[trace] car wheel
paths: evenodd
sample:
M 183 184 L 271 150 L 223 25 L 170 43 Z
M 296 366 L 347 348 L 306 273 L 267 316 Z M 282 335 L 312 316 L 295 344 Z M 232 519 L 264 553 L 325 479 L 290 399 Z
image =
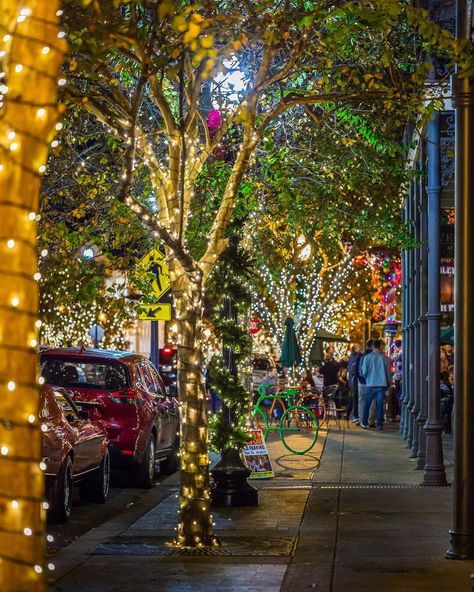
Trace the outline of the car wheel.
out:
M 93 474 L 80 484 L 80 495 L 82 500 L 85 501 L 100 503 L 105 503 L 108 497 L 110 480 L 110 458 L 108 450 L 106 450 L 100 466 Z
M 179 438 L 177 437 L 174 442 L 172 450 L 170 454 L 167 458 L 160 462 L 160 473 L 163 475 L 167 475 L 171 474 L 175 472 L 179 469 L 179 460 L 178 456 L 179 450 Z
M 70 517 L 72 508 L 73 486 L 73 468 L 71 456 L 67 456 L 58 474 L 52 483 L 50 489 L 50 502 L 49 517 L 51 521 L 59 523 L 67 522 Z
M 143 460 L 138 467 L 136 473 L 135 480 L 137 487 L 148 489 L 152 487 L 153 485 L 155 473 L 155 440 L 153 434 L 150 434 L 147 443 Z

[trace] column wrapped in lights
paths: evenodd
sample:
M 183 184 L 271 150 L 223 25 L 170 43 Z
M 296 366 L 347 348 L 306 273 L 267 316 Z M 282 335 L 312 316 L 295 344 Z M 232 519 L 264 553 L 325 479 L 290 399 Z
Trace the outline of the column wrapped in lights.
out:
M 44 565 L 44 529 L 45 517 L 37 388 L 38 280 L 36 242 L 36 228 L 39 187 L 50 143 L 61 124 L 56 124 L 60 111 L 57 103 L 58 69 L 63 59 L 65 48 L 64 35 L 59 31 L 60 3 L 55 1 L 31 0 L 24 1 L 4 0 L 0 13 L 0 192 L 0 381 L 0 591 L 5 592 L 21 590 L 40 591 L 44 589 L 44 573 L 52 564 Z

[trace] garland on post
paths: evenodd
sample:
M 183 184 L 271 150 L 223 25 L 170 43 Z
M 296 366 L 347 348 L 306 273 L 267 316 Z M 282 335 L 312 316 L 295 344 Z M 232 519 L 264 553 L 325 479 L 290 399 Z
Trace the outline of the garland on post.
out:
M 214 356 L 210 363 L 210 372 L 212 387 L 225 406 L 209 418 L 210 447 L 220 453 L 229 448 L 241 449 L 250 440 L 249 419 L 252 399 L 250 390 L 245 387 L 239 375 L 234 375 L 225 367 L 221 357 Z M 248 286 L 252 275 L 253 263 L 247 253 L 240 247 L 230 244 L 224 252 L 210 282 L 209 291 L 214 297 L 215 308 L 225 298 L 232 299 L 238 308 L 240 318 L 246 318 L 250 306 L 251 296 Z M 223 347 L 232 350 L 238 368 L 251 353 L 251 338 L 246 327 L 238 322 L 215 315 L 212 320 L 215 335 L 222 343 Z

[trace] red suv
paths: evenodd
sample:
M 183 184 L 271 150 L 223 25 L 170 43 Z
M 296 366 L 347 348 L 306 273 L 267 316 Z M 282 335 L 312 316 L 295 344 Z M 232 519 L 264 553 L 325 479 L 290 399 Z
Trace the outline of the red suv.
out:
M 84 408 L 91 406 L 99 410 L 94 416 L 106 429 L 110 443 L 109 448 L 113 467 L 132 470 L 136 486 L 151 487 L 153 482 L 156 462 L 160 461 L 160 471 L 168 473 L 177 470 L 178 436 L 178 403 L 176 398 L 167 396 L 164 385 L 157 371 L 148 359 L 143 356 L 127 352 L 107 350 L 83 349 L 48 349 L 41 354 L 41 371 L 46 384 L 65 387 L 76 403 Z

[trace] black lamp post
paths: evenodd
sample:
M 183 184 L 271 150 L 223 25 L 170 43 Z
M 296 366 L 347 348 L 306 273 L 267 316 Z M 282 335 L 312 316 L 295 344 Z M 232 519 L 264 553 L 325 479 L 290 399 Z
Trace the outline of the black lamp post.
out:
M 247 480 L 252 472 L 243 464 L 239 449 L 233 448 L 227 448 L 222 453 L 221 459 L 211 471 L 214 483 L 211 493 L 212 505 L 216 507 L 230 507 L 253 506 L 258 505 L 258 490 L 249 484 Z M 223 364 L 232 375 L 237 376 L 237 368 L 234 351 L 230 348 L 223 348 Z M 230 298 L 224 298 L 223 317 L 237 323 L 237 309 L 234 301 Z M 236 421 L 235 409 L 228 407 L 224 402 L 222 412 L 226 421 L 230 424 Z M 231 237 L 231 245 L 237 249 L 237 237 Z

